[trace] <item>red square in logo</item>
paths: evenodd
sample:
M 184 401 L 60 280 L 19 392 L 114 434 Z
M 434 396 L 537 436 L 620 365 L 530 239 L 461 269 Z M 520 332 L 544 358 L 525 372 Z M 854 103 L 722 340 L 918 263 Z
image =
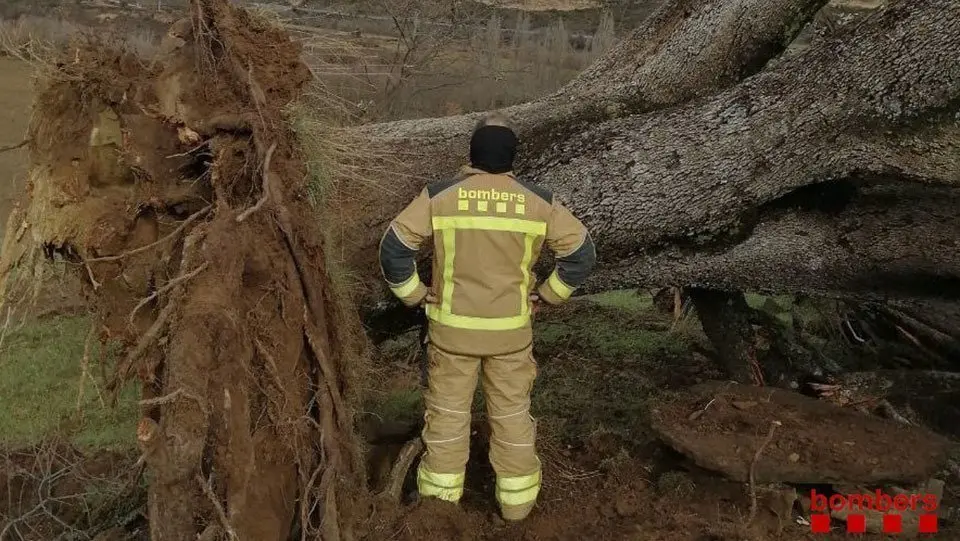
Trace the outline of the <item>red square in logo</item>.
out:
M 866 533 L 866 524 L 865 515 L 861 514 L 852 514 L 847 516 L 847 533 Z
M 830 516 L 826 514 L 813 514 L 810 518 L 811 533 L 829 533 L 830 529 Z
M 918 533 L 938 533 L 938 515 L 928 514 L 919 516 Z
M 902 529 L 902 515 L 888 514 L 883 516 L 882 529 L 883 533 L 901 533 Z

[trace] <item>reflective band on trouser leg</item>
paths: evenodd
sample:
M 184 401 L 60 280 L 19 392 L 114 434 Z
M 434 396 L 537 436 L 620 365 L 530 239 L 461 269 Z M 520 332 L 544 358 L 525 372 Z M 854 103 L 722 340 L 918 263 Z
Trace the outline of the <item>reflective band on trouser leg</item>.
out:
M 425 409 L 422 436 L 426 449 L 418 470 L 418 489 L 421 495 L 427 497 L 436 497 L 455 503 L 462 496 L 464 474 L 469 455 L 471 410 L 472 400 L 476 389 L 480 363 L 478 358 L 453 354 L 440 350 L 433 343 L 427 343 L 428 365 L 428 384 L 424 394 Z
M 442 474 L 430 472 L 422 462 L 418 469 L 418 479 L 417 477 L 418 490 L 421 496 L 434 497 L 447 501 L 454 502 L 458 502 L 462 496 L 465 477 L 465 473 L 453 474 Z
M 413 275 L 403 283 L 399 285 L 390 285 L 390 288 L 395 295 L 400 298 L 404 298 L 410 295 L 416 290 L 420 283 L 419 275 L 415 270 Z
M 538 469 L 535 473 L 529 475 L 503 478 L 497 479 L 497 491 L 496 496 L 499 503 L 503 506 L 521 506 L 535 502 L 539 494 L 541 483 L 541 470 Z
M 574 289 L 563 282 L 559 277 L 556 270 L 554 270 L 549 277 L 547 283 L 555 294 L 562 299 L 568 299 L 573 294 Z
M 483 366 L 483 389 L 491 431 L 489 457 L 497 478 L 497 499 L 507 520 L 522 519 L 531 508 L 539 493 L 541 464 L 536 454 L 536 424 L 529 412 L 531 391 L 537 374 L 536 364 L 532 354 L 532 347 L 528 346 L 523 351 L 485 358 Z

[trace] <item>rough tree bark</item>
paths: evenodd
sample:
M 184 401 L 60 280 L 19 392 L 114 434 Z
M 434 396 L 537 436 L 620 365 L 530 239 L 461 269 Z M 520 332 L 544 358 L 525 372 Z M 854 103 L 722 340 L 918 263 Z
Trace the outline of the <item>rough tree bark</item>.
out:
M 960 273 L 957 242 L 960 225 L 954 211 L 960 177 L 960 127 L 955 116 L 960 98 L 960 4 L 947 0 L 902 0 L 765 69 L 765 62 L 780 53 L 821 1 L 702 0 L 671 2 L 595 66 L 553 96 L 507 110 L 520 124 L 525 149 L 519 172 L 554 191 L 590 226 L 598 243 L 600 266 L 585 290 L 686 284 L 713 289 L 795 290 L 860 298 L 948 296 Z M 370 125 L 355 132 L 380 149 L 389 149 L 408 173 L 357 189 L 363 219 L 347 237 L 348 257 L 358 270 L 365 268 L 370 302 L 385 298 L 374 261 L 377 241 L 388 220 L 428 181 L 449 177 L 465 154 L 465 137 L 476 115 Z
M 696 308 L 705 333 L 717 350 L 720 363 L 729 377 L 735 381 L 763 384 L 764 380 L 760 365 L 754 345 L 756 341 L 751 323 L 752 309 L 748 306 L 742 292 L 730 293 L 721 291 L 690 288 L 689 293 Z

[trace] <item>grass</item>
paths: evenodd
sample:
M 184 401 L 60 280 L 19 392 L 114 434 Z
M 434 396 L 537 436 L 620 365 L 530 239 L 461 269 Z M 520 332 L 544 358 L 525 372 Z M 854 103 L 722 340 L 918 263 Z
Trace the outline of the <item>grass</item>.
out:
M 644 418 L 663 388 L 676 384 L 682 384 L 704 370 L 690 352 L 694 342 L 692 334 L 669 331 L 671 315 L 658 313 L 649 294 L 628 290 L 586 296 L 572 301 L 569 311 L 544 318 L 535 331 L 535 352 L 540 366 L 533 396 L 533 412 L 547 431 L 568 441 L 582 440 L 598 430 L 606 430 L 630 440 L 642 438 L 645 432 Z
M 642 293 L 636 290 L 616 290 L 582 297 L 582 299 L 595 303 L 602 306 L 619 309 L 634 313 L 638 313 L 652 309 L 653 305 L 653 297 L 648 293 Z
M 542 433 L 568 441 L 580 440 L 599 430 L 607 430 L 629 439 L 644 437 L 643 420 L 652 402 L 669 383 L 683 382 L 703 373 L 703 366 L 691 354 L 692 334 L 670 331 L 671 314 L 658 313 L 649 294 L 626 290 L 579 297 L 562 308 L 545 311 L 534 326 L 534 354 L 538 364 L 538 375 L 533 394 L 532 414 L 539 420 Z M 422 393 L 417 381 L 419 360 L 411 357 L 416 339 L 406 335 L 381 345 L 382 363 L 404 368 L 405 375 L 380 381 L 383 387 L 369 397 L 364 409 L 386 425 L 410 425 L 419 421 L 423 412 Z M 482 386 L 478 385 L 473 404 L 473 412 L 479 418 L 485 414 Z M 384 366 L 385 373 L 395 370 Z
M 135 428 L 137 416 L 137 391 L 132 385 L 122 392 L 116 408 L 101 403 L 92 379 L 87 380 L 79 411 L 77 406 L 86 338 L 90 329 L 90 320 L 83 316 L 64 316 L 25 324 L 22 328 L 8 333 L 0 357 L 0 436 L 0 444 L 10 447 L 30 447 L 56 436 L 67 439 L 80 448 L 125 450 L 135 445 Z M 100 376 L 99 351 L 95 341 L 90 357 L 90 370 L 92 377 Z M 103 362 L 109 362 L 110 356 L 108 351 Z
M 586 309 L 586 314 L 581 309 L 567 317 L 563 316 L 546 320 L 535 327 L 535 346 L 547 353 L 553 353 L 563 350 L 575 350 L 578 354 L 606 358 L 630 356 L 654 356 L 663 354 L 678 355 L 686 351 L 690 344 L 687 335 L 665 332 L 661 325 L 650 325 L 657 315 L 653 313 L 653 303 L 651 295 L 630 290 L 618 290 L 579 298 L 572 302 Z
M 626 356 L 644 356 L 665 353 L 679 354 L 686 350 L 689 343 L 684 335 L 672 335 L 664 331 L 636 328 L 625 330 L 614 317 L 602 323 L 596 319 L 578 320 L 574 322 L 542 323 L 535 340 L 543 349 L 554 350 L 560 349 L 569 350 L 574 349 L 581 355 L 590 355 L 602 358 L 616 358 Z
M 411 388 L 395 389 L 385 394 L 381 400 L 371 405 L 373 410 L 385 425 L 413 425 L 420 419 L 423 406 L 422 390 L 417 387 Z

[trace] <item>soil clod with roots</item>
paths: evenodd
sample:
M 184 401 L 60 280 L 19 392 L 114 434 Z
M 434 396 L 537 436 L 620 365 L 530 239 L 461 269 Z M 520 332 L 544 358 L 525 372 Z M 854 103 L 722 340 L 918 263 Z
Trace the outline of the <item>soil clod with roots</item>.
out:
M 152 540 L 225 539 L 352 538 L 343 501 L 364 486 L 359 448 L 352 427 L 356 366 L 364 345 L 358 321 L 332 284 L 319 223 L 307 196 L 307 172 L 300 146 L 283 113 L 312 79 L 296 44 L 281 30 L 222 0 L 193 0 L 190 17 L 174 24 L 151 63 L 100 38 L 87 38 L 64 51 L 41 83 L 28 139 L 31 156 L 29 203 L 22 214 L 24 234 L 6 239 L 4 279 L 13 271 L 57 254 L 67 260 L 86 284 L 88 302 L 98 316 L 99 337 L 124 345 L 113 383 L 114 390 L 134 375 L 143 387 L 142 416 L 138 437 L 147 467 Z

